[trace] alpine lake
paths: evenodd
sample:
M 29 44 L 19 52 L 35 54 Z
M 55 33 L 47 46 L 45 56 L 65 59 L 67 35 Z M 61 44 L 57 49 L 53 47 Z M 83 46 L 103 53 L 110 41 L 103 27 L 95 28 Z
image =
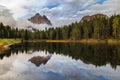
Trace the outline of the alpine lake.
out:
M 54 43 L 36 42 L 24 42 L 26 43 L 15 44 L 10 46 L 8 50 L 5 51 L 0 53 L 0 80 L 120 80 L 120 45 L 97 44 L 91 44 L 71 43 Z

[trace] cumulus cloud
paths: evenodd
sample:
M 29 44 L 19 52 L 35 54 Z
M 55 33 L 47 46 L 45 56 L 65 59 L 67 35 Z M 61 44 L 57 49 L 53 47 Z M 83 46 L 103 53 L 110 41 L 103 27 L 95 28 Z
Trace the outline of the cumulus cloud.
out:
M 103 3 L 99 3 L 99 2 L 93 5 L 89 6 L 90 7 L 82 11 L 79 11 L 75 14 L 78 16 L 82 16 L 95 14 L 100 13 L 105 14 L 109 16 L 110 16 L 114 14 L 120 14 L 120 7 L 119 9 L 120 6 L 119 5 L 120 1 L 118 0 L 104 0 L 104 2 Z M 97 0 L 99 1 L 101 0 Z
M 0 16 L 0 22 L 4 23 L 4 25 L 16 26 L 15 25 L 16 23 L 14 19 L 11 17 Z
M 27 20 L 28 19 L 23 19 L 15 20 L 12 16 L 12 14 L 9 9 L 8 9 L 4 6 L 0 6 L 0 22 L 4 23 L 4 25 L 11 25 L 9 26 L 20 28 L 25 29 L 29 26 L 31 26 L 36 29 L 44 30 L 45 28 L 49 28 L 52 26 L 48 26 L 47 24 L 39 24 L 41 25 L 37 24 L 34 24 Z
M 5 12 L 0 12 L 0 16 L 2 15 L 11 15 L 11 17 L 16 20 L 20 21 L 21 19 L 25 19 L 30 17 L 34 15 L 34 14 L 38 12 L 42 15 L 46 15 L 53 24 L 55 26 L 60 26 L 64 25 L 69 24 L 72 22 L 79 21 L 83 16 L 90 15 L 98 13 L 102 13 L 107 15 L 110 16 L 114 14 L 114 13 L 119 14 L 120 12 L 120 5 L 119 7 L 120 0 L 43 0 L 45 1 L 39 0 L 8 0 L 0 0 L 0 5 L 6 6 L 8 10 L 3 11 Z M 6 13 L 7 14 L 4 14 L 2 13 Z M 9 12 L 11 12 L 11 14 L 10 13 Z
M 45 28 L 48 28 L 53 27 L 46 24 L 34 24 L 27 20 L 28 19 L 23 19 L 21 20 L 16 21 L 16 25 L 14 25 L 18 28 L 22 29 L 26 29 L 26 28 L 31 30 L 31 29 L 27 27 L 31 27 L 35 29 L 41 30 L 45 30 Z
M 15 22 L 14 17 L 13 19 L 11 12 L 10 14 L 10 10 L 3 6 L 0 6 L 0 22 L 2 22 L 6 25 L 14 26 L 15 24 Z
M 33 13 L 33 11 L 38 12 L 35 10 L 40 9 L 44 6 L 44 5 L 46 2 L 46 0 L 42 1 L 38 0 L 34 1 L 36 0 L 0 0 L 0 5 L 6 6 L 10 11 L 11 9 L 12 14 L 13 12 L 13 16 L 16 20 L 17 19 L 29 13 Z
M 63 23 L 67 24 L 71 23 L 71 18 L 75 18 L 72 21 L 72 22 L 77 21 L 79 21 L 83 16 L 95 14 L 100 13 L 105 14 L 109 16 L 113 15 L 114 13 L 119 14 L 120 12 L 119 7 L 120 7 L 119 5 L 120 1 L 118 0 L 62 0 L 60 1 L 58 0 L 59 5 L 55 7 L 51 8 L 47 7 L 41 9 L 40 12 L 40 13 L 44 14 L 49 15 L 51 20 L 53 21 L 51 22 L 56 22 L 58 21 L 60 23 L 65 22 Z M 64 21 L 61 21 L 61 17 L 62 19 Z M 55 2 L 56 3 L 51 3 L 53 4 L 57 3 Z

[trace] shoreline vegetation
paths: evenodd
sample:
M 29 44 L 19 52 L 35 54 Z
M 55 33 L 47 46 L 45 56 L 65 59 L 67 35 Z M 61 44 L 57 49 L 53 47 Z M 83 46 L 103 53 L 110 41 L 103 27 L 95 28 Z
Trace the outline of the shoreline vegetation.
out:
M 80 22 L 76 22 L 71 24 L 60 27 L 53 28 L 49 28 L 44 30 L 40 30 L 32 29 L 34 30 L 23 29 L 15 28 L 8 25 L 5 26 L 1 21 L 0 25 L 0 52 L 2 48 L 4 48 L 8 47 L 8 46 L 16 43 L 25 42 L 67 42 L 74 43 L 91 44 L 112 44 L 120 44 L 120 15 L 114 15 L 110 17 L 107 17 L 106 15 L 98 14 L 97 14 L 91 17 L 92 18 L 87 17 L 83 17 L 81 21 Z
M 116 39 L 102 39 L 104 40 L 100 39 L 82 39 L 80 40 L 25 40 L 22 42 L 46 42 L 50 43 L 48 42 L 57 43 L 75 43 L 88 44 L 120 44 L 120 40 Z
M 66 42 L 65 40 L 69 40 L 73 42 L 88 42 L 86 43 L 94 42 L 98 43 L 99 42 L 107 42 L 114 43 L 119 42 L 120 38 L 120 15 L 114 15 L 110 17 L 102 17 L 106 15 L 97 15 L 99 14 L 95 15 L 91 18 L 90 19 L 88 18 L 83 17 L 82 21 L 73 23 L 71 24 L 59 27 L 52 27 L 47 29 L 46 27 L 45 30 L 41 30 L 31 29 L 33 30 L 25 29 L 21 29 L 12 27 L 8 25 L 9 26 L 6 26 L 2 23 L 0 23 L 0 38 L 3 39 L 18 39 L 30 41 L 33 40 L 44 40 L 48 42 L 55 42 L 59 40 L 63 40 L 62 41 L 59 42 Z M 82 41 L 79 41 L 80 40 Z
M 9 49 L 9 46 L 15 44 L 23 42 L 40 42 L 53 43 L 75 43 L 88 44 L 104 44 L 113 45 L 120 44 L 120 40 L 118 39 L 102 39 L 104 40 L 100 39 L 88 39 L 74 40 L 23 40 L 23 41 L 20 39 L 0 39 L 0 52 L 2 52 Z
M 2 47 L 3 48 L 6 48 L 13 44 L 15 44 L 23 42 L 51 42 L 55 43 L 53 42 L 58 43 L 56 42 L 61 43 L 75 43 L 88 44 L 120 44 L 120 40 L 118 39 L 88 39 L 74 40 L 23 40 L 23 41 L 19 39 L 0 39 L 0 51 Z
M 22 41 L 19 39 L 0 39 L 0 52 L 4 51 L 10 48 L 9 47 L 9 46 L 15 44 L 20 43 Z

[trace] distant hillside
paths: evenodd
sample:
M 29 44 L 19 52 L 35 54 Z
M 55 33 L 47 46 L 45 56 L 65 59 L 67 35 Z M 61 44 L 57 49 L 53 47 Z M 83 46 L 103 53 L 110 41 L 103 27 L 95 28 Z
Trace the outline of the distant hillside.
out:
M 114 15 L 110 17 L 108 17 L 105 15 L 100 14 L 96 14 L 88 17 L 82 17 L 84 18 L 80 21 L 82 22 L 76 22 L 69 25 L 67 25 L 62 27 L 50 28 L 43 30 L 38 30 L 34 29 L 34 31 L 33 31 L 26 29 L 11 28 L 10 26 L 4 26 L 1 22 L 0 25 L 0 38 L 18 38 L 28 40 L 35 40 L 33 39 L 37 40 L 39 39 L 42 40 L 83 40 L 83 42 L 85 42 L 84 39 L 89 40 L 87 39 L 92 39 L 105 40 L 105 43 L 107 39 L 119 39 L 114 41 L 116 42 L 113 43 L 119 42 L 120 44 L 120 15 Z M 27 27 L 33 30 L 33 27 L 31 26 L 29 26 Z M 94 41 L 92 42 L 96 42 L 98 41 Z M 111 42 L 113 41 L 109 41 L 107 42 Z M 38 14 L 40 18 L 40 16 L 38 13 L 37 16 Z
M 85 16 L 79 21 L 81 22 L 93 20 L 95 18 L 103 18 L 107 19 L 110 18 L 106 15 L 102 14 L 95 14 L 91 16 Z

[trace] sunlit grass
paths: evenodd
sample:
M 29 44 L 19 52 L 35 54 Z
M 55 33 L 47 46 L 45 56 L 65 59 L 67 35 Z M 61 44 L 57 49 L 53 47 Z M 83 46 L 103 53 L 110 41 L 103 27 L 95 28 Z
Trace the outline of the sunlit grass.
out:
M 20 40 L 18 39 L 0 39 L 0 47 L 4 47 L 3 46 L 12 44 L 20 42 Z
M 106 44 L 104 43 L 109 44 L 120 44 L 120 40 L 114 39 L 83 39 L 79 40 L 34 40 L 29 42 L 60 42 L 67 43 L 65 42 L 77 43 L 90 44 Z
M 0 53 L 3 52 L 8 49 L 8 46 L 12 44 L 22 42 L 18 39 L 0 39 Z
M 120 40 L 118 39 L 108 39 L 107 42 L 109 44 L 119 44 L 120 42 Z
M 120 40 L 114 39 L 83 39 L 79 40 L 30 40 L 25 42 L 66 42 L 64 43 L 69 42 L 77 43 L 75 42 L 80 43 L 81 43 L 85 44 L 83 43 L 88 44 L 98 44 L 102 43 L 113 44 L 120 44 Z M 18 39 L 0 39 L 0 47 L 4 47 L 3 46 L 12 44 L 20 42 L 20 40 Z

